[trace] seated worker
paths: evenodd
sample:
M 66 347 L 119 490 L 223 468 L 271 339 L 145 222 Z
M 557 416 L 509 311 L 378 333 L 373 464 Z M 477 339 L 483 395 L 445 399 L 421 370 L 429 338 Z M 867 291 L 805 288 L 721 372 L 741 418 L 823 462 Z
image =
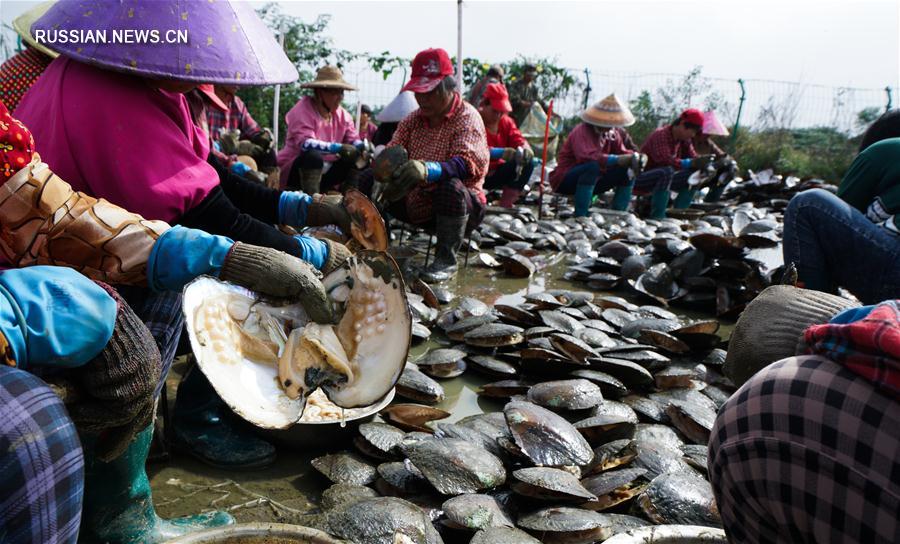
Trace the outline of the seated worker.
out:
M 670 189 L 678 192 L 674 208 L 686 208 L 690 206 L 697 189 L 689 186 L 688 179 L 696 170 L 705 170 L 713 160 L 712 155 L 698 155 L 692 146 L 692 139 L 702 130 L 703 113 L 696 109 L 687 109 L 672 123 L 656 129 L 646 140 L 641 147 L 641 152 L 648 156 L 647 169 L 647 176 L 635 184 L 635 191 L 643 194 L 652 191 L 651 204 L 651 217 L 657 219 L 664 218 L 668 202 Z
M 696 153 L 700 155 L 712 155 L 715 159 L 714 166 L 715 170 L 705 185 L 710 188 L 704 200 L 706 202 L 718 202 L 727 185 L 736 175 L 738 170 L 737 163 L 715 143 L 711 136 L 728 136 L 729 132 L 717 118 L 714 111 L 710 110 L 703 113 L 704 117 L 704 123 L 701 131 L 696 134 L 692 142 Z
M 4 543 L 161 543 L 186 533 L 234 523 L 233 517 L 224 512 L 212 512 L 170 520 L 161 519 L 156 513 L 145 465 L 150 448 L 158 387 L 164 381 L 159 352 L 150 332 L 121 297 L 109 285 L 96 283 L 68 268 L 45 266 L 0 271 L 0 419 L 0 493 L 5 498 L 0 510 L 0 532 Z M 52 389 L 42 378 L 55 385 Z
M 457 252 L 460 248 L 467 228 L 474 228 L 483 218 L 486 200 L 483 190 L 484 178 L 488 168 L 489 154 L 484 124 L 476 109 L 461 98 L 453 74 L 454 70 L 447 52 L 442 49 L 427 49 L 417 54 L 413 61 L 411 79 L 402 89 L 413 91 L 420 108 L 401 121 L 388 147 L 401 146 L 407 151 L 409 160 L 396 169 L 384 194 L 385 199 L 392 203 L 387 210 L 397 218 L 418 225 L 433 224 L 437 240 L 434 259 L 421 275 L 424 280 L 433 283 L 451 279 L 457 271 Z
M 495 64 L 489 67 L 484 77 L 473 85 L 469 93 L 468 102 L 474 106 L 478 107 L 481 103 L 484 94 L 489 84 L 503 84 L 504 71 L 501 65 Z
M 300 188 L 309 195 L 334 190 L 340 191 L 343 184 L 355 177 L 356 169 L 355 163 L 363 144 L 357 133 L 352 117 L 341 105 L 345 90 L 357 90 L 343 79 L 341 70 L 333 65 L 319 69 L 315 81 L 303 84 L 302 88 L 313 89 L 313 94 L 304 97 L 286 114 L 287 135 L 284 147 L 277 153 L 278 165 L 281 170 L 282 187 Z M 327 162 L 328 170 L 324 171 Z
M 419 108 L 418 103 L 416 102 L 414 93 L 410 91 L 402 91 L 375 117 L 379 124 L 378 128 L 373 138 L 372 142 L 375 147 L 383 146 L 389 143 L 399 123 L 411 113 Z
M 900 440 L 896 431 L 900 426 L 900 300 L 887 300 L 872 306 L 847 308 L 850 302 L 822 304 L 822 293 L 786 286 L 770 287 L 747 305 L 736 326 L 728 350 L 728 358 L 739 367 L 747 358 L 759 366 L 720 409 L 710 436 L 708 462 L 709 478 L 729 543 L 758 543 L 839 542 L 853 544 L 900 542 Z M 770 357 L 756 363 L 761 346 Z
M 537 67 L 532 64 L 526 64 L 523 68 L 523 74 L 521 79 L 511 82 L 508 89 L 513 110 L 511 115 L 515 121 L 517 126 L 521 126 L 529 113 L 533 104 L 538 103 L 546 112 L 546 107 L 542 101 L 535 80 L 537 73 Z
M 900 138 L 889 138 L 872 144 L 856 156 L 838 187 L 837 195 L 823 189 L 811 189 L 795 194 L 784 213 L 783 255 L 785 264 L 795 263 L 799 281 L 809 289 L 834 293 L 839 286 L 845 288 L 865 304 L 872 304 L 895 297 L 900 293 L 900 186 Z
M 644 159 L 625 128 L 635 122 L 633 114 L 615 95 L 612 94 L 582 112 L 581 117 L 582 121 L 571 131 L 558 155 L 558 166 L 548 177 L 555 193 L 575 196 L 575 217 L 586 217 L 594 195 L 616 187 L 612 208 L 623 211 L 628 209 L 634 182 L 629 179 L 629 168 L 639 177 Z
M 371 119 L 372 111 L 371 107 L 365 104 L 362 104 L 360 110 L 359 128 L 358 132 L 360 139 L 367 140 L 372 143 L 375 133 L 377 132 L 378 126 L 373 123 Z
M 272 140 L 273 136 L 270 130 L 261 128 L 253 118 L 243 101 L 236 93 L 238 87 L 231 85 L 202 85 L 197 88 L 209 98 L 206 109 L 208 130 L 211 140 L 222 145 L 229 143 L 224 150 L 235 161 L 238 154 L 252 157 L 262 173 L 269 174 L 277 167 L 276 154 Z M 237 133 L 236 141 L 232 142 L 234 138 L 230 134 Z M 230 133 L 226 136 L 225 131 Z
M 860 143 L 858 152 L 861 152 L 874 143 L 889 138 L 900 137 L 900 109 L 893 109 L 884 113 L 870 125 L 864 133 Z
M 485 125 L 488 145 L 491 149 L 491 163 L 483 186 L 487 189 L 502 189 L 500 205 L 507 208 L 513 208 L 524 187 L 530 179 L 534 168 L 533 160 L 534 153 L 508 113 L 512 110 L 505 87 L 500 83 L 488 83 L 478 108 Z
M 46 1 L 36 6 L 18 17 L 13 21 L 12 26 L 25 46 L 23 50 L 8 58 L 0 67 L 0 99 L 10 111 L 14 111 L 21 99 L 50 63 L 58 54 L 36 41 L 30 31 L 31 25 L 45 13 L 53 5 L 54 1 Z
M 258 85 L 292 81 L 298 74 L 269 31 L 252 10 L 244 10 L 236 21 L 231 4 L 199 2 L 186 22 L 179 16 L 175 0 L 154 4 L 165 18 L 148 20 L 149 12 L 137 10 L 129 19 L 130 6 L 113 0 L 97 0 L 108 19 L 73 17 L 73 13 L 83 13 L 79 0 L 60 0 L 33 26 L 43 29 L 75 24 L 111 32 L 119 20 L 142 25 L 165 24 L 237 37 L 225 44 L 221 39 L 198 51 L 187 43 L 161 48 L 153 44 L 103 44 L 88 56 L 76 43 L 55 43 L 59 54 L 23 98 L 16 115 L 34 133 L 40 155 L 72 188 L 98 200 L 102 198 L 147 219 L 174 223 L 248 244 L 276 249 L 305 260 L 319 270 L 330 270 L 350 254 L 339 242 L 284 234 L 273 225 L 313 226 L 312 195 L 273 190 L 216 169 L 208 160 L 208 135 L 195 125 L 184 94 L 201 81 L 222 77 L 223 62 L 230 67 L 231 80 L 222 83 Z M 230 468 L 259 466 L 274 461 L 275 448 L 240 427 L 208 383 L 187 394 L 178 394 L 172 423 L 179 448 L 211 464 Z M 179 291 L 154 291 L 146 287 L 122 286 L 121 293 L 155 336 L 165 363 L 170 364 L 181 336 L 183 317 Z M 336 207 L 321 195 L 314 198 L 334 212 Z M 190 73 L 185 73 L 184 58 L 192 58 Z M 321 219 L 330 225 L 341 220 Z M 192 372 L 201 382 L 205 380 L 200 373 Z M 240 32 L 231 32 L 236 23 Z

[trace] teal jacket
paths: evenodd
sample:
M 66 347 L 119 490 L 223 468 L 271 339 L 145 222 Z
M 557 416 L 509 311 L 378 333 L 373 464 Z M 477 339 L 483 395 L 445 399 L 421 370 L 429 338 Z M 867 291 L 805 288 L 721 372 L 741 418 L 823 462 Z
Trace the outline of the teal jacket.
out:
M 900 169 L 900 138 L 889 138 L 873 144 L 857 155 L 840 184 L 837 194 L 840 198 L 863 213 L 871 220 L 900 235 Z

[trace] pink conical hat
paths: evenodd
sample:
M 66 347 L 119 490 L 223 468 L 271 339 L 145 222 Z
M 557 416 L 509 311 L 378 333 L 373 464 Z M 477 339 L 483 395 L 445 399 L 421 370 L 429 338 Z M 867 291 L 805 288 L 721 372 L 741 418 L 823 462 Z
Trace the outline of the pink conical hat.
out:
M 728 136 L 729 132 L 726 128 L 717 118 L 714 111 L 710 110 L 703 113 L 704 120 L 701 133 L 712 136 Z
M 259 85 L 292 82 L 299 77 L 296 69 L 275 40 L 272 31 L 262 22 L 248 3 L 232 0 L 60 0 L 32 25 L 31 30 L 36 41 L 65 56 L 103 68 L 148 77 L 194 82 L 239 85 Z M 58 38 L 63 31 L 68 36 L 65 44 Z M 153 31 L 157 34 L 156 43 L 151 43 Z M 74 44 L 71 36 L 79 38 Z

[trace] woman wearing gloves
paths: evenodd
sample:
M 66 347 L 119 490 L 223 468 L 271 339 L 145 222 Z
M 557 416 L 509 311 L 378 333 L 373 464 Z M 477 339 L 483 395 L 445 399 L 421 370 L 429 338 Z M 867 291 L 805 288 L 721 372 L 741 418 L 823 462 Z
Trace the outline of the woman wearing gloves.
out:
M 534 168 L 533 160 L 534 153 L 509 114 L 512 110 L 506 88 L 500 83 L 489 83 L 483 91 L 479 110 L 485 125 L 488 145 L 491 153 L 491 160 L 484 187 L 488 189 L 502 189 L 500 205 L 507 208 L 513 208 L 524 187 L 529 181 Z
M 791 543 L 798 542 L 887 543 L 900 541 L 900 438 L 896 432 L 900 422 L 900 305 L 896 299 L 865 307 L 823 293 L 786 286 L 774 286 L 764 291 L 746 307 L 736 326 L 729 347 L 725 371 L 740 388 L 720 409 L 709 443 L 709 477 L 730 543 Z
M 635 175 L 639 175 L 646 158 L 639 153 L 637 147 L 624 127 L 634 124 L 635 120 L 628 107 L 613 94 L 585 110 L 581 116 L 583 122 L 576 126 L 567 138 L 559 155 L 558 166 L 550 175 L 550 182 L 555 192 L 575 196 L 575 216 L 586 217 L 594 195 L 615 187 L 613 209 L 623 211 L 628 209 L 634 183 L 629 178 L 629 167 Z
M 344 81 L 340 69 L 333 66 L 325 66 L 319 70 L 315 80 L 301 86 L 313 90 L 313 94 L 303 98 L 286 114 L 287 136 L 284 147 L 279 152 L 277 158 L 282 177 L 282 187 L 299 188 L 310 194 L 341 189 L 343 184 L 356 174 L 355 162 L 363 145 L 351 116 L 341 105 L 345 90 L 355 91 L 355 87 Z M 331 163 L 328 172 L 323 174 L 325 162 Z
M 0 102 L 0 163 L 26 166 L 13 175 L 0 174 L 0 265 L 29 266 L 39 264 L 51 264 L 71 267 L 94 279 L 115 283 L 120 291 L 145 292 L 149 286 L 154 294 L 137 299 L 147 301 L 160 350 L 167 350 L 162 362 L 163 377 L 171 364 L 181 325 L 180 292 L 186 283 L 201 274 L 213 275 L 273 296 L 298 298 L 315 321 L 328 322 L 332 320 L 331 310 L 316 270 L 306 262 L 277 250 L 234 242 L 228 238 L 180 226 L 172 227 L 161 221 L 149 221 L 109 203 L 74 191 L 46 165 L 34 151 L 33 137 L 25 126 L 9 115 Z M 191 427 L 191 414 L 228 413 L 200 372 L 190 371 L 176 402 L 176 413 L 181 415 L 175 428 L 184 443 L 191 444 L 197 429 Z M 221 425 L 205 429 L 200 435 L 212 442 L 231 441 L 228 457 L 232 463 L 258 464 L 274 459 L 274 448 L 250 434 L 238 435 L 230 430 L 224 417 Z M 177 327 L 166 327 L 155 308 L 161 307 L 167 293 L 173 300 L 170 314 Z M 214 450 L 195 446 L 189 450 L 204 459 L 216 459 Z M 190 410 L 192 401 L 204 409 Z
M 77 191 L 107 200 L 148 219 L 176 223 L 244 243 L 276 249 L 303 259 L 326 273 L 350 254 L 342 245 L 312 238 L 285 235 L 273 226 L 276 222 L 298 227 L 341 216 L 342 207 L 327 200 L 314 201 L 310 195 L 268 189 L 226 172 L 220 173 L 208 162 L 208 138 L 194 123 L 183 92 L 203 82 L 230 84 L 262 84 L 291 81 L 297 77 L 296 70 L 248 4 L 199 1 L 125 4 L 109 0 L 93 0 L 89 6 L 78 0 L 59 0 L 33 28 L 119 31 L 126 20 L 128 29 L 185 28 L 194 35 L 229 36 L 229 40 L 213 40 L 207 47 L 196 48 L 186 44 L 55 44 L 61 56 L 52 63 L 22 101 L 16 113 L 35 135 L 42 158 Z M 179 447 L 207 462 L 230 467 L 258 466 L 272 461 L 275 449 L 229 420 L 228 411 L 199 372 L 192 372 L 182 383 L 174 416 L 175 432 Z M 171 361 L 178 343 L 182 321 L 180 295 L 122 288 L 122 293 L 155 336 L 164 361 Z M 83 17 L 87 8 L 98 17 Z M 179 13 L 186 10 L 191 14 L 184 20 Z
M 0 368 L 0 458 L 0 492 L 5 500 L 0 505 L 0 534 L 5 542 L 56 543 L 160 543 L 182 534 L 235 522 L 226 512 L 215 512 L 165 521 L 157 516 L 144 466 L 152 438 L 156 388 L 164 378 L 154 338 L 120 296 L 108 285 L 95 283 L 68 268 L 37 266 L 0 272 L 0 341 L 5 356 Z M 53 384 L 53 390 L 38 376 Z

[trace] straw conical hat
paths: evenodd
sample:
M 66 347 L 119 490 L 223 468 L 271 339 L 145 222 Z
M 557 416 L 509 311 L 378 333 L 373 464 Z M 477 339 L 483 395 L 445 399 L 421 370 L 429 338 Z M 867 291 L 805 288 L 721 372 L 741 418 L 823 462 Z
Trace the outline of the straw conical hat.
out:
M 337 66 L 324 66 L 318 70 L 315 80 L 301 85 L 302 88 L 342 89 L 346 90 L 354 91 L 358 89 L 343 79 L 342 71 Z
M 602 100 L 594 104 L 581 113 L 581 119 L 585 122 L 592 125 L 603 127 L 626 127 L 634 124 L 635 120 L 633 115 L 629 109 L 615 94 L 611 94 Z
M 52 58 L 56 58 L 59 55 L 45 46 L 36 42 L 30 31 L 32 24 L 41 17 L 54 5 L 56 0 L 50 0 L 35 7 L 19 16 L 13 21 L 12 26 L 19 36 L 31 47 Z
M 704 120 L 702 130 L 703 134 L 714 136 L 728 136 L 729 132 L 727 129 L 717 118 L 713 110 L 703 112 Z
M 403 91 L 396 96 L 376 117 L 376 121 L 390 123 L 402 121 L 408 115 L 419 108 L 412 91 Z
M 298 78 L 298 72 L 274 38 L 273 33 L 257 15 L 250 3 L 234 0 L 60 0 L 32 25 L 31 32 L 39 40 L 38 31 L 42 31 L 47 40 L 44 45 L 67 57 L 103 68 L 146 77 L 192 82 L 237 85 L 260 85 L 292 82 Z M 60 29 L 85 39 L 58 40 Z M 156 44 L 151 36 L 156 32 Z

